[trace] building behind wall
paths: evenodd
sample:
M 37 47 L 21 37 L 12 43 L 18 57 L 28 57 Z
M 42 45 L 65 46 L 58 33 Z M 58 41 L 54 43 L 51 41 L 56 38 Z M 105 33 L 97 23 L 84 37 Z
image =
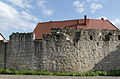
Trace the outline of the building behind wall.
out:
M 104 20 L 104 18 L 98 19 L 87 19 L 87 17 L 85 14 L 84 19 L 77 19 L 73 20 L 59 21 L 54 21 L 46 22 L 38 23 L 36 27 L 33 32 L 34 34 L 35 32 L 36 39 L 42 39 L 42 34 L 51 33 L 51 28 L 66 28 L 64 27 L 75 29 L 85 29 L 83 30 L 88 29 L 105 29 L 114 30 L 118 30 L 118 28 L 113 25 L 109 20 Z

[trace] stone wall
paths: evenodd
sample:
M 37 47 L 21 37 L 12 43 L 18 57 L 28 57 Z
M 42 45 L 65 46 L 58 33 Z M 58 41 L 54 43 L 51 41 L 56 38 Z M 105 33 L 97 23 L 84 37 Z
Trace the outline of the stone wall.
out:
M 3 40 L 0 40 L 0 69 L 4 69 L 5 62 L 4 64 L 5 59 L 4 61 L 5 55 L 5 44 Z
M 120 70 L 120 30 L 80 30 L 64 28 L 56 28 L 51 30 L 51 34 L 44 34 L 42 40 L 35 40 L 35 37 L 33 33 L 14 33 L 10 36 L 10 40 L 8 44 L 3 43 L 3 41 L 0 41 L 0 68 L 4 68 L 11 69 L 15 70 L 15 69 L 19 70 L 23 69 L 28 70 L 48 70 L 54 72 L 59 72 L 57 71 L 66 72 L 84 72 L 100 70 L 104 70 L 108 71 L 113 70 Z
M 43 54 L 44 52 L 43 59 L 44 63 L 43 61 L 44 67 L 42 68 L 48 70 L 53 71 L 72 72 L 85 72 L 99 70 L 108 70 L 106 71 L 115 70 L 119 70 L 120 68 L 120 48 L 120 30 L 114 31 L 116 30 L 86 30 L 60 29 L 52 29 L 52 34 L 44 34 L 43 39 Z
M 35 38 L 33 33 L 13 33 L 10 37 L 10 41 L 8 45 L 8 49 L 6 57 L 7 63 L 6 62 L 6 67 L 9 69 L 15 69 L 19 70 L 23 69 L 28 70 L 36 70 L 36 66 L 35 62 L 36 64 L 35 49 L 35 44 L 34 42 Z
M 36 40 L 35 43 L 35 51 L 36 63 L 37 70 L 42 70 L 43 65 L 42 62 L 42 55 L 43 57 L 42 53 L 43 55 L 42 51 L 43 47 L 42 49 L 42 40 Z

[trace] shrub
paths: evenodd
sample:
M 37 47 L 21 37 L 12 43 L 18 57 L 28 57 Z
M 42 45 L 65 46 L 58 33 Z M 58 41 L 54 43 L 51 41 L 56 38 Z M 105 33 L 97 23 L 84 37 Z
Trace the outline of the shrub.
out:
M 96 76 L 98 75 L 94 72 L 89 72 L 85 73 L 85 76 Z
M 54 73 L 47 71 L 41 71 L 40 70 L 39 75 L 54 75 Z
M 4 69 L 6 70 L 1 70 L 1 74 L 14 74 L 13 71 L 12 71 L 8 69 Z
M 108 76 L 120 76 L 120 70 L 115 70 L 117 71 L 112 71 L 108 72 Z
M 103 71 L 96 71 L 95 73 L 100 76 L 107 76 L 107 73 L 109 72 Z
M 20 71 L 15 70 L 14 69 L 13 74 L 18 75 L 20 75 Z
M 3 74 L 1 73 L 5 70 L 4 69 L 0 69 L 0 74 Z

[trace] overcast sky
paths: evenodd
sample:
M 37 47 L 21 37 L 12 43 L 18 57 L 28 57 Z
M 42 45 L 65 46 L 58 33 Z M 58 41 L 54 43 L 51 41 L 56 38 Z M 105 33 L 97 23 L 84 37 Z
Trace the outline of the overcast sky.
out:
M 36 26 L 38 22 L 56 21 L 65 20 L 78 19 L 82 19 L 85 14 L 86 16 L 87 14 L 88 18 L 97 19 L 103 17 L 106 19 L 108 19 L 119 28 L 120 28 L 120 0 L 0 0 L 0 31 L 8 40 L 9 35 L 13 32 L 32 32 L 33 30 Z

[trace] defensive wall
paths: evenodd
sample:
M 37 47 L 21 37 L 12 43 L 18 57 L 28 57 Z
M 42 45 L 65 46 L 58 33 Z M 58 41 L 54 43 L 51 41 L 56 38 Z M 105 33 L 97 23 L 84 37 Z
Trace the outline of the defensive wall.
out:
M 35 39 L 35 35 L 32 33 L 13 33 L 10 37 L 10 41 L 7 43 L 2 42 L 4 41 L 0 41 L 0 67 L 1 69 L 5 68 L 15 70 L 15 69 L 19 70 L 23 69 L 28 70 L 48 70 L 54 72 L 60 71 L 63 72 L 84 72 L 100 70 L 104 70 L 108 71 L 113 70 L 120 70 L 120 30 L 91 30 L 93 29 L 85 30 L 79 30 L 67 28 L 55 28 L 51 29 L 51 34 L 43 34 L 43 39 L 37 40 Z

